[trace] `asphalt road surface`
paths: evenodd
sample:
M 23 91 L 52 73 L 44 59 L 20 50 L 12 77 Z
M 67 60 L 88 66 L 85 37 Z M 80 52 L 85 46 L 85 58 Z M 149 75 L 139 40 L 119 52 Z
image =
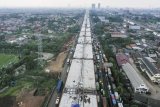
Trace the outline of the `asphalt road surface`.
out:
M 60 98 L 62 93 L 57 93 L 56 89 L 53 93 L 53 95 L 52 95 L 48 105 L 48 107 L 56 107 L 55 102 L 58 96 L 59 96 Z M 67 70 L 70 66 L 69 63 L 68 65 L 66 61 L 63 68 L 63 71 L 61 73 L 61 77 L 60 77 L 63 82 L 63 87 L 65 83 L 67 78 Z M 72 59 L 73 55 L 73 54 L 74 53 L 70 54 L 70 50 L 68 53 L 68 57 L 66 58 Z M 76 42 L 74 42 L 73 43 L 72 48 L 73 50 L 76 45 Z M 75 40 L 76 41 L 77 37 Z

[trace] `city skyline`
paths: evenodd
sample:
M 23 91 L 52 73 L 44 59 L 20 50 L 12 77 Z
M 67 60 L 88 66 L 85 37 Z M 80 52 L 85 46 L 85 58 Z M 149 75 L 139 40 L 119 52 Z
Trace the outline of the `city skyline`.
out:
M 160 1 L 158 0 L 133 0 L 135 1 L 131 0 L 86 0 L 88 1 L 84 0 L 57 0 L 59 1 L 53 0 L 33 0 L 35 1 L 31 0 L 0 0 L 0 7 L 54 7 L 52 8 L 57 7 L 78 7 L 76 8 L 81 7 L 79 8 L 83 7 L 88 8 L 88 7 L 90 8 L 92 3 L 95 3 L 97 8 L 99 2 L 100 4 L 101 2 L 101 7 L 110 7 L 127 8 L 125 7 L 134 8 L 159 8 L 160 6 Z

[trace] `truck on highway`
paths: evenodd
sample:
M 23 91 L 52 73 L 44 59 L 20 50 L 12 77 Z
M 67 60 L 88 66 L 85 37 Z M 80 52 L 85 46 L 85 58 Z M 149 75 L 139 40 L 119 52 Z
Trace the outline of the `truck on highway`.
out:
M 56 88 L 57 92 L 60 93 L 62 89 L 63 81 L 62 80 L 58 80 Z
M 111 84 L 111 85 L 114 91 L 116 88 L 116 87 L 114 83 Z
M 111 76 L 112 75 L 111 70 L 112 69 L 108 68 L 108 75 Z
M 123 107 L 123 104 L 122 103 L 118 103 L 118 107 Z
M 115 98 L 117 100 L 119 100 L 119 96 L 118 92 L 114 92 Z
M 101 89 L 101 93 L 104 97 L 106 95 L 104 89 Z
M 67 70 L 67 74 L 69 72 L 70 68 L 68 66 Z
M 106 63 L 108 61 L 105 55 L 106 54 L 103 54 L 103 58 Z
M 70 65 L 71 61 L 70 63 L 70 59 L 67 59 L 67 64 Z
M 114 94 L 110 94 L 112 101 L 113 105 L 116 105 L 116 100 Z
M 100 97 L 101 96 L 97 95 L 97 102 L 100 102 Z
M 96 55 L 97 60 L 101 60 L 100 59 L 99 55 Z
M 98 80 L 98 74 L 95 74 L 95 78 L 97 82 Z
M 108 90 L 111 90 L 111 86 L 109 84 L 108 86 Z
M 103 105 L 103 107 L 107 107 L 107 102 L 106 97 L 102 97 Z
M 96 82 L 96 89 L 99 90 L 99 86 L 100 88 L 99 83 L 99 82 Z

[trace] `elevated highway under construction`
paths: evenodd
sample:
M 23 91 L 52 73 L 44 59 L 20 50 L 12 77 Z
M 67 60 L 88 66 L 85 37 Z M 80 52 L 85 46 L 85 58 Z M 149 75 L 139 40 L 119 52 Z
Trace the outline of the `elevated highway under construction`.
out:
M 95 79 L 94 67 L 92 42 L 92 38 L 90 24 L 89 11 L 86 11 L 81 29 L 77 42 L 76 48 L 72 60 L 71 58 L 71 63 L 70 68 L 68 72 L 68 76 L 63 90 L 62 95 L 60 102 L 59 107 L 98 107 L 97 101 Z

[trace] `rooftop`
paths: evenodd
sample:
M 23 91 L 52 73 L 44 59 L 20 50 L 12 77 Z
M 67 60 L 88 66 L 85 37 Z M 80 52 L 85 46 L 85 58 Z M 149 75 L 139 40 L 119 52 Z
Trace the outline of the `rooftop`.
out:
M 121 65 L 124 64 L 128 62 L 129 62 L 129 58 L 124 54 L 122 53 L 120 53 L 116 55 L 116 59 L 119 66 L 123 66 Z
M 153 58 L 149 57 L 145 57 L 148 61 L 152 63 L 156 63 L 157 61 L 156 62 Z
M 160 72 L 153 63 L 150 62 L 147 58 L 143 57 L 142 60 L 142 61 L 149 70 L 150 74 L 154 75 L 160 73 Z
M 131 83 L 135 90 L 136 89 L 149 89 L 147 87 L 141 78 L 132 66 L 128 63 L 124 64 L 123 64 L 122 68 L 126 74 L 129 79 Z
M 115 37 L 126 38 L 128 36 L 124 33 L 118 32 L 112 32 L 111 35 L 111 37 Z

